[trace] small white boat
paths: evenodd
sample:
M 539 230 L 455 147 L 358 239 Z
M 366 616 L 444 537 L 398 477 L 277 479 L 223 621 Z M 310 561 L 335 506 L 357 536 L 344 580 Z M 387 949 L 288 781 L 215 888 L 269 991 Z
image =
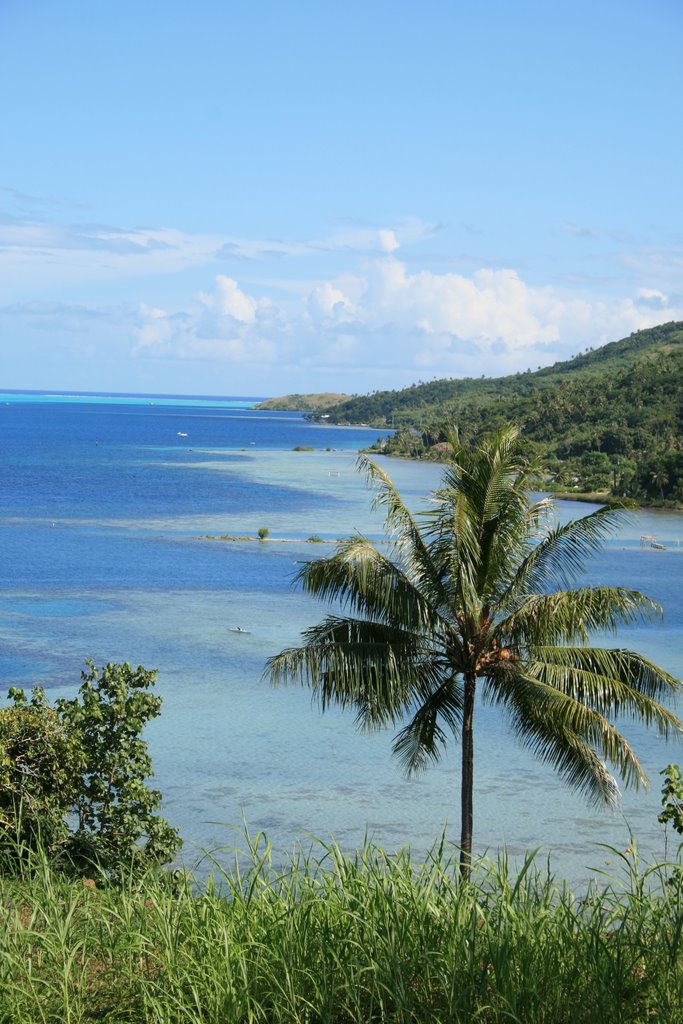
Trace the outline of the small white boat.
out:
M 188 435 L 187 433 L 183 432 L 177 432 L 177 436 L 180 437 L 187 437 Z
M 229 630 L 235 633 L 245 634 L 249 635 L 252 631 L 244 629 L 238 626 Z

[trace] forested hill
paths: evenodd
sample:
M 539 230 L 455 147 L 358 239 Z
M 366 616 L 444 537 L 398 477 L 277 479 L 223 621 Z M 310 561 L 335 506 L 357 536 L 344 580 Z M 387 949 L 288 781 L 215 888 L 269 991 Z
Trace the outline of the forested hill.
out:
M 518 423 L 543 460 L 548 472 L 562 486 L 573 485 L 585 490 L 608 490 L 642 500 L 683 501 L 683 322 L 674 322 L 648 329 L 541 370 L 494 378 L 436 380 L 397 391 L 378 392 L 321 409 L 314 415 L 338 423 L 368 423 L 382 429 L 395 428 L 396 434 L 380 445 L 385 452 L 439 457 L 442 425 L 456 424 L 464 440 L 475 439 L 505 423 Z
M 348 400 L 349 396 L 345 394 L 333 393 L 318 393 L 300 394 L 296 393 L 284 396 L 271 398 L 257 404 L 254 408 L 260 411 L 276 410 L 281 411 L 316 412 Z

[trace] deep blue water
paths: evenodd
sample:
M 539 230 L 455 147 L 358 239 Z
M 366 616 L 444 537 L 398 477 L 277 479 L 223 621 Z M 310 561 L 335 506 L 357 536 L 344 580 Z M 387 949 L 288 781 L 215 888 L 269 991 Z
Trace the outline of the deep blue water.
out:
M 219 452 L 222 463 L 240 462 L 249 457 L 250 450 L 283 450 L 311 442 L 328 447 L 348 447 L 351 434 L 357 447 L 374 439 L 374 432 L 315 426 L 294 414 L 269 414 L 235 410 L 197 410 L 152 406 L 70 405 L 28 402 L 0 407 L 0 425 L 3 447 L 0 515 L 50 519 L 117 518 L 129 515 L 141 521 L 170 512 L 177 516 L 201 508 L 207 510 L 247 510 L 268 505 L 290 509 L 312 501 L 311 496 L 301 497 L 296 488 L 261 483 L 258 494 L 250 487 L 235 488 L 233 478 L 223 478 L 202 467 L 210 453 Z M 187 466 L 197 467 L 188 479 Z
M 453 753 L 419 779 L 405 781 L 389 754 L 391 735 L 357 735 L 351 716 L 335 712 L 320 717 L 305 690 L 270 690 L 260 679 L 266 657 L 297 641 L 301 630 L 323 611 L 290 586 L 299 562 L 331 548 L 306 542 L 313 534 L 329 541 L 359 529 L 381 537 L 381 519 L 370 511 L 368 491 L 354 469 L 355 451 L 375 439 L 374 431 L 315 426 L 294 414 L 257 413 L 228 402 L 159 399 L 53 398 L 0 395 L 0 669 L 5 686 L 43 683 L 53 696 L 75 692 L 84 660 L 126 660 L 156 669 L 165 709 L 148 734 L 166 815 L 181 827 L 189 857 L 200 846 L 233 841 L 233 832 L 216 822 L 264 828 L 281 851 L 308 834 L 335 836 L 347 847 L 361 842 L 366 828 L 391 849 L 407 843 L 422 851 L 446 829 L 455 838 L 458 824 L 456 759 Z M 628 845 L 628 821 L 648 853 L 662 852 L 657 822 L 659 770 L 681 753 L 640 728 L 625 723 L 654 785 L 649 795 L 624 795 L 624 816 L 606 816 L 589 808 L 518 746 L 493 708 L 477 708 L 475 838 L 479 850 L 506 842 L 514 853 L 538 844 L 553 852 L 561 869 L 577 880 L 603 858 L 598 842 Z M 639 513 L 590 565 L 589 579 L 640 588 L 666 606 L 665 624 L 623 630 L 617 643 L 642 650 L 675 674 L 683 674 L 683 518 L 675 514 Z M 438 479 L 438 467 L 387 460 L 384 464 L 410 503 L 416 506 Z M 253 534 L 265 526 L 274 540 L 265 543 L 204 540 L 205 535 Z M 640 544 L 641 534 L 656 535 L 668 546 L 662 553 Z M 587 506 L 563 505 L 561 516 L 585 514 Z M 296 445 L 311 445 L 314 452 L 292 452 Z M 238 624 L 251 631 L 243 636 L 230 631 Z

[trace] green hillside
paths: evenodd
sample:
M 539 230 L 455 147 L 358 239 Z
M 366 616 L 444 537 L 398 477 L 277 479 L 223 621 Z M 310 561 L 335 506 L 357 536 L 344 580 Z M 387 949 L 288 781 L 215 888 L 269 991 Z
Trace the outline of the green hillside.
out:
M 443 457 L 443 424 L 456 424 L 464 440 L 475 440 L 504 423 L 517 422 L 542 459 L 548 479 L 565 488 L 611 492 L 647 502 L 683 502 L 683 322 L 674 322 L 651 328 L 544 369 L 497 378 L 439 380 L 396 391 L 379 392 L 320 409 L 315 418 L 322 414 L 335 423 L 368 423 L 381 429 L 394 428 L 396 434 L 378 443 L 378 450 L 417 457 Z
M 324 411 L 331 406 L 335 406 L 350 399 L 348 395 L 339 393 L 322 393 L 300 394 L 297 393 L 268 399 L 255 406 L 255 410 L 290 411 L 305 412 Z

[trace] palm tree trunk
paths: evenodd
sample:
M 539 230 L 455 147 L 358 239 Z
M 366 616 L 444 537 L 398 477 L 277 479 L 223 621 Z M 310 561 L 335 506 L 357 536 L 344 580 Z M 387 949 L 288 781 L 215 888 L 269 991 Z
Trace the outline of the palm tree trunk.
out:
M 461 820 L 460 861 L 459 865 L 461 878 L 466 881 L 469 877 L 471 866 L 473 819 L 473 721 L 475 698 L 476 676 L 467 674 L 464 679 L 464 701 L 461 742 L 462 748 L 461 791 Z

